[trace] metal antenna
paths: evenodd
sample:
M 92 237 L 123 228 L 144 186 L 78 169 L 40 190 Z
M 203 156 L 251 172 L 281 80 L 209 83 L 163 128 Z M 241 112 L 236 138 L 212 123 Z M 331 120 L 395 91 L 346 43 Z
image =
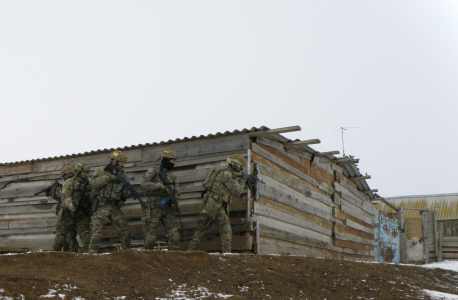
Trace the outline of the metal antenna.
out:
M 343 155 L 345 158 L 344 143 L 344 131 L 349 131 L 346 129 L 351 128 L 360 128 L 358 127 L 339 127 L 341 128 L 334 132 L 335 133 L 339 131 L 339 130 L 341 131 L 342 141 L 342 149 Z

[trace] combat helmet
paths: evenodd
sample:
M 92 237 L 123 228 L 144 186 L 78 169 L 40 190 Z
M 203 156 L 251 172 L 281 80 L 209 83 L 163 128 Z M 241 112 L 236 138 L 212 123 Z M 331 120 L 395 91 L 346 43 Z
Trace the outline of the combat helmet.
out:
M 89 172 L 90 170 L 89 166 L 87 164 L 83 163 L 78 163 L 74 168 L 74 172 L 77 177 L 81 172 Z
M 227 163 L 233 165 L 234 162 L 238 164 L 243 168 L 245 168 L 247 164 L 247 162 L 246 158 L 245 158 L 239 154 L 234 154 L 227 157 Z
M 170 150 L 163 150 L 158 156 L 158 160 L 162 160 L 163 158 L 174 159 L 178 159 L 178 157 L 176 153 L 174 151 Z
M 69 166 L 68 166 L 61 168 L 60 176 L 64 178 L 64 180 L 66 180 L 74 175 L 73 173 L 73 169 Z
M 114 160 L 118 162 L 126 162 L 127 160 L 127 156 L 121 151 L 117 150 L 113 152 L 112 152 L 109 157 L 110 160 Z

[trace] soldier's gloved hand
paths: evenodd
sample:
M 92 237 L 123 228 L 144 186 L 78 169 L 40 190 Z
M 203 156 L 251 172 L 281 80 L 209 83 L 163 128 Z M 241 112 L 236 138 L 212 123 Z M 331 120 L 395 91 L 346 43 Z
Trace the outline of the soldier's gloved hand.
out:
M 120 209 L 122 206 L 124 206 L 125 202 L 126 201 L 119 201 L 117 204 Z
M 109 176 L 110 181 L 114 182 L 118 180 L 117 176 L 113 174 L 109 174 L 108 176 Z
M 242 179 L 245 183 L 249 183 L 248 182 L 250 179 L 250 175 L 246 174 L 247 173 L 242 173 Z
M 132 194 L 132 193 L 128 188 L 124 187 L 122 190 L 122 194 L 124 198 L 129 198 Z

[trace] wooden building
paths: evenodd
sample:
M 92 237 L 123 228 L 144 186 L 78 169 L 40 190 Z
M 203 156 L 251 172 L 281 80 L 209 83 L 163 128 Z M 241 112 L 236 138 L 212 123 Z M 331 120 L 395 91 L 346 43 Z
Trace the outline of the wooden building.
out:
M 300 130 L 299 126 L 276 129 L 269 129 L 265 127 L 186 138 L 157 143 L 117 148 L 127 154 L 128 160 L 125 169 L 132 184 L 142 194 L 140 184 L 145 171 L 158 163 L 157 154 L 166 149 L 174 150 L 180 157 L 174 170 L 180 183 L 181 193 L 180 206 L 183 224 L 180 230 L 185 250 L 195 230 L 202 200 L 200 196 L 203 189 L 201 184 L 211 169 L 226 165 L 226 156 L 236 153 L 246 156 L 250 163 L 246 171 L 256 175 L 266 183 L 259 183 L 254 191 L 246 190 L 240 198 L 233 201 L 230 207 L 230 221 L 233 231 L 233 252 L 258 253 L 286 253 L 299 255 L 370 260 L 374 260 L 374 209 L 370 199 L 374 197 L 366 181 L 370 176 L 362 176 L 355 164 L 359 161 L 351 157 L 336 158 L 338 151 L 319 153 L 308 146 L 320 140 L 292 141 L 279 134 Z M 72 155 L 0 164 L 0 251 L 50 249 L 53 243 L 56 223 L 55 209 L 56 203 L 43 195 L 33 196 L 35 192 L 49 185 L 52 180 L 59 179 L 60 168 L 82 162 L 87 163 L 92 170 L 108 162 L 109 153 L 117 149 L 105 149 Z M 133 245 L 142 245 L 143 238 L 140 203 L 129 198 L 122 209 L 126 216 L 133 237 Z M 217 229 L 213 227 L 199 248 L 208 251 L 220 251 L 222 247 Z M 113 248 L 119 240 L 113 227 L 109 225 L 105 228 L 101 248 Z M 166 240 L 164 228 L 160 228 L 158 240 Z
M 402 214 L 402 221 L 400 225 L 406 234 L 401 236 L 403 240 L 401 244 L 401 253 L 404 257 L 400 262 L 407 263 L 426 263 L 448 259 L 458 259 L 458 193 L 448 194 L 420 195 L 389 197 L 385 198 L 386 202 L 374 202 L 376 209 L 382 212 L 393 212 L 396 210 Z

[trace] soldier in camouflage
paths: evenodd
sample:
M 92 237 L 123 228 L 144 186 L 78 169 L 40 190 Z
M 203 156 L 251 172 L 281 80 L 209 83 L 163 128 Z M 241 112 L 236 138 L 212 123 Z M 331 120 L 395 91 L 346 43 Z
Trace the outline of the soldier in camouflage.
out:
M 180 193 L 177 178 L 171 171 L 176 163 L 177 156 L 175 152 L 168 150 L 161 152 L 159 158 L 161 165 L 157 165 L 148 170 L 144 176 L 141 186 L 148 197 L 147 202 L 147 208 L 142 208 L 143 212 L 142 220 L 144 223 L 145 238 L 144 249 L 152 250 L 157 238 L 157 229 L 161 221 L 168 234 L 168 246 L 170 250 L 179 250 L 180 235 L 177 226 L 177 219 L 175 215 L 175 209 L 170 200 L 166 201 L 165 200 L 169 194 L 168 190 L 158 174 L 162 171 L 166 173 L 167 180 L 172 187 L 178 203 Z
M 55 199 L 58 203 L 56 210 L 56 214 L 58 218 L 57 223 L 56 230 L 56 234 L 53 247 L 53 251 L 67 251 L 78 252 L 78 246 L 76 238 L 77 234 L 76 230 L 74 226 L 63 226 L 63 222 L 69 225 L 71 219 L 71 215 L 68 209 L 64 208 L 63 206 L 61 194 L 62 190 L 56 193 Z M 65 181 L 70 178 L 74 176 L 73 169 L 69 166 L 62 168 L 60 175 Z M 67 233 L 66 228 L 68 231 Z
M 122 186 L 116 175 L 105 169 L 106 167 L 103 166 L 96 169 L 93 175 L 91 182 L 93 190 L 93 195 L 97 197 L 97 207 L 94 207 L 94 211 L 92 217 L 92 222 L 93 226 L 90 240 L 89 253 L 97 253 L 99 249 L 103 231 L 109 219 L 120 237 L 121 247 L 122 250 L 127 250 L 131 248 L 131 237 L 124 214 L 120 209 L 131 193 L 127 188 Z M 109 158 L 109 164 L 112 164 L 117 172 L 127 179 L 127 177 L 123 169 L 127 158 L 123 152 L 119 151 L 114 151 Z
M 231 253 L 231 248 L 232 230 L 229 221 L 229 206 L 234 197 L 239 197 L 242 191 L 245 186 L 245 182 L 239 177 L 234 177 L 235 173 L 241 172 L 247 163 L 245 158 L 238 154 L 234 154 L 227 158 L 228 165 L 225 168 L 215 169 L 210 172 L 202 185 L 206 190 L 202 207 L 198 220 L 197 229 L 189 246 L 188 251 L 193 251 L 197 249 L 202 239 L 214 223 L 218 227 L 221 237 L 223 253 Z
M 83 191 L 83 188 L 88 179 L 90 169 L 85 163 L 78 163 L 74 168 L 74 177 L 71 178 L 65 181 L 62 191 L 62 200 L 63 204 L 71 213 L 70 220 L 67 225 L 69 225 L 75 210 L 78 204 L 79 197 Z M 90 228 L 91 202 L 90 197 L 92 190 L 90 183 L 88 183 L 82 195 L 80 204 L 73 221 L 73 225 L 81 239 L 83 243 L 82 253 L 87 253 L 90 239 Z

